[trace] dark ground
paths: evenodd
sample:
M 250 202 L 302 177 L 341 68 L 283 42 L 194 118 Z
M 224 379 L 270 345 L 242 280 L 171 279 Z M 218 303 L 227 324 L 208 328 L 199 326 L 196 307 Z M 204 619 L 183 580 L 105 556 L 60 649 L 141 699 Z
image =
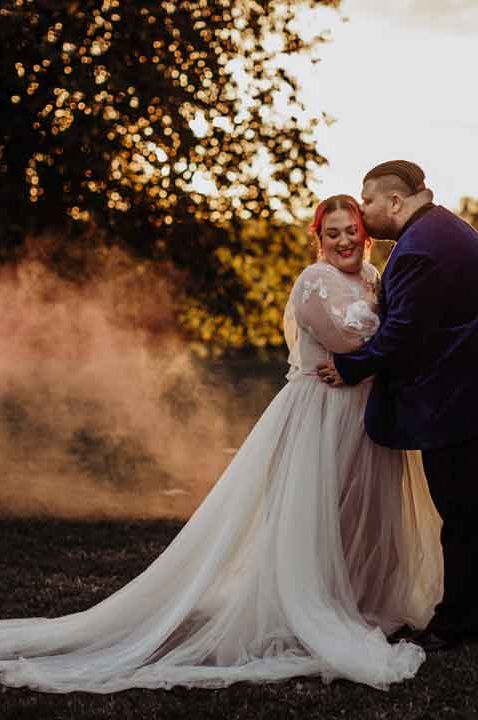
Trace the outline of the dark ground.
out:
M 188 690 L 179 688 L 169 691 L 134 690 L 110 695 L 92 695 L 77 693 L 66 695 L 39 694 L 28 690 L 0 689 L 0 720 L 144 720 L 168 720 L 186 718 L 197 720 L 286 720 L 300 719 L 422 720 L 478 718 L 478 645 L 466 645 L 457 650 L 429 658 L 414 680 L 391 688 L 387 694 L 347 682 L 336 682 L 326 687 L 319 679 L 297 679 L 275 685 L 255 686 L 240 684 L 224 690 Z M 169 543 L 182 524 L 173 521 L 141 522 L 71 522 L 48 520 L 0 519 L 0 617 L 50 616 L 84 609 L 116 590 L 143 569 Z

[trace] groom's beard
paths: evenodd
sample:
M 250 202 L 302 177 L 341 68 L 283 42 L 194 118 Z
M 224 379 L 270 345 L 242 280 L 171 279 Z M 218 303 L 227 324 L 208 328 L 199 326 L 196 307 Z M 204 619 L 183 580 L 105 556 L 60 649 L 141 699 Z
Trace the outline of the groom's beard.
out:
M 395 241 L 398 235 L 396 228 L 389 222 L 384 222 L 376 224 L 370 223 L 363 217 L 363 224 L 366 231 L 369 236 L 374 239 L 381 240 L 391 240 Z

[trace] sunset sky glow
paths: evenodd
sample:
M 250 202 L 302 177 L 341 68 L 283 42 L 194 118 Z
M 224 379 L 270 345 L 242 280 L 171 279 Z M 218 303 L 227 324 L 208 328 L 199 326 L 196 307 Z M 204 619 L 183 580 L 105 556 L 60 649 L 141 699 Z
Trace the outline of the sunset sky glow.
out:
M 310 69 L 302 74 L 304 98 L 312 113 L 318 114 L 323 110 L 338 119 L 333 125 L 319 125 L 318 146 L 330 162 L 330 167 L 322 170 L 318 193 L 323 196 L 339 192 L 360 193 L 362 175 L 373 165 L 386 159 L 403 158 L 418 162 L 425 170 L 429 186 L 434 189 L 436 201 L 456 210 L 463 195 L 478 196 L 478 105 L 474 90 L 476 69 L 478 65 L 478 3 L 474 0 L 344 0 L 340 14 L 323 8 L 317 11 L 316 30 L 330 27 L 333 41 L 322 46 L 322 60 L 311 74 Z
M 415 161 L 423 167 L 429 187 L 435 192 L 435 201 L 456 210 L 463 196 L 478 197 L 478 104 L 474 93 L 475 69 L 478 65 L 478 2 L 474 0 L 343 0 L 340 12 L 320 5 L 298 11 L 295 28 L 306 41 L 325 33 L 331 40 L 319 45 L 309 60 L 302 56 L 288 57 L 280 55 L 282 38 L 271 35 L 267 40 L 271 49 L 279 52 L 276 62 L 297 77 L 306 111 L 301 119 L 304 128 L 312 118 L 321 118 L 315 132 L 318 152 L 328 158 L 329 166 L 319 168 L 317 182 L 311 184 L 318 198 L 341 192 L 360 196 L 363 175 L 374 165 L 385 160 L 401 158 Z M 212 197 L 218 193 L 210 174 L 197 172 L 189 188 Z M 234 67 L 234 76 L 243 97 L 247 95 L 248 77 L 243 72 L 240 57 Z M 276 97 L 275 108 L 286 117 L 290 111 L 288 92 Z M 207 124 L 199 112 L 195 124 L 190 123 L 198 137 L 208 133 Z M 259 155 L 256 160 L 257 177 L 268 174 L 271 170 Z M 289 190 L 272 181 L 278 196 Z M 311 211 L 306 209 L 303 217 L 298 210 L 295 219 L 301 221 Z M 282 218 L 289 223 L 293 218 L 287 214 Z

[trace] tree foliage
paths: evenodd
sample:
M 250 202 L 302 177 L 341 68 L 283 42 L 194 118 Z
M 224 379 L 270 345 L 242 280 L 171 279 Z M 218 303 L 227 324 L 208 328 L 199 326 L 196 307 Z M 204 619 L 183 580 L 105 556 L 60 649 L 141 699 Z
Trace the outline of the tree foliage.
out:
M 215 254 L 220 264 L 219 276 L 233 273 L 243 291 L 236 301 L 234 313 L 210 309 L 201 297 L 196 297 L 183 305 L 182 320 L 183 327 L 201 340 L 207 342 L 213 341 L 217 347 L 227 348 L 258 347 L 277 347 L 284 344 L 283 327 L 283 313 L 292 284 L 300 273 L 315 257 L 315 244 L 308 235 L 305 227 L 284 225 L 273 228 L 263 220 L 247 222 L 235 231 L 231 230 L 226 242 L 216 249 Z
M 463 197 L 460 202 L 460 205 L 457 214 L 463 219 L 470 223 L 474 228 L 478 230 L 478 199 L 469 197 Z
M 224 248 L 230 242 L 234 258 L 250 250 L 239 227 L 247 221 L 289 223 L 309 210 L 313 201 L 312 183 L 325 159 L 317 150 L 317 128 L 322 118 L 312 117 L 301 101 L 298 84 L 288 69 L 290 58 L 305 53 L 314 59 L 327 36 L 318 32 L 314 40 L 306 44 L 293 27 L 299 13 L 322 4 L 337 7 L 341 0 L 141 0 L 7 0 L 0 10 L 0 73 L 2 78 L 0 128 L 0 197 L 4 213 L 0 240 L 7 259 L 23 247 L 25 233 L 36 234 L 48 228 L 59 228 L 69 243 L 82 243 L 86 229 L 90 243 L 96 228 L 100 237 L 126 247 L 141 257 L 170 262 L 187 272 L 189 293 L 214 316 L 227 315 L 240 324 L 245 305 L 252 300 L 251 278 L 227 260 Z M 281 239 L 276 255 L 286 261 L 290 252 Z
M 6 205 L 18 220 L 26 209 L 29 216 L 48 222 L 64 213 L 77 220 L 94 217 L 96 221 L 123 224 L 125 216 L 142 212 L 156 229 L 190 217 L 215 223 L 269 215 L 289 208 L 296 199 L 307 205 L 307 180 L 324 160 L 316 151 L 312 132 L 319 118 L 302 118 L 305 110 L 298 101 L 296 84 L 276 58 L 311 49 L 287 28 L 301 3 L 207 0 L 123 2 L 119 0 L 88 0 L 84 1 L 14 0 L 1 10 L 3 108 L 1 126 L 5 191 L 17 203 Z M 208 196 L 194 190 L 207 174 L 217 190 Z M 287 115 L 282 118 L 273 106 L 276 93 L 286 99 Z M 260 159 L 271 172 L 257 170 Z M 21 189 L 23 202 L 17 207 Z

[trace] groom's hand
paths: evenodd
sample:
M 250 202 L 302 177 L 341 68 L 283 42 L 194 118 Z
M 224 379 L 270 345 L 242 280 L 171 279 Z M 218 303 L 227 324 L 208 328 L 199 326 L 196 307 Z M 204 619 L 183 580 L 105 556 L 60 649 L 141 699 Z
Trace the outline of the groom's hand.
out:
M 331 387 L 338 387 L 344 384 L 342 379 L 334 365 L 333 361 L 329 361 L 329 362 L 321 364 L 317 367 L 317 374 L 320 380 Z

